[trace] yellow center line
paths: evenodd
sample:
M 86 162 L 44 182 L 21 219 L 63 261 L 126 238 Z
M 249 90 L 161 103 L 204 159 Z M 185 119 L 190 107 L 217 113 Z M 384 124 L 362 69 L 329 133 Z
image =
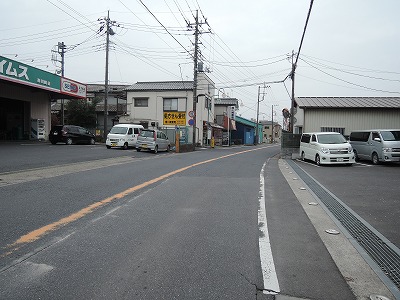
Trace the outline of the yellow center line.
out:
M 109 203 L 122 198 L 134 192 L 160 181 L 177 174 L 194 167 L 232 156 L 266 148 L 266 146 L 254 149 L 246 150 L 199 162 L 170 172 L 140 184 L 127 189 L 121 192 L 97 202 L 94 203 L 72 214 L 57 221 L 32 231 L 22 236 L 13 243 L 8 245 L 7 246 L 8 252 L 0 256 L 1 257 L 7 256 L 19 249 L 21 245 L 33 242 L 39 239 L 45 235 L 59 228 L 82 218 L 97 209 Z

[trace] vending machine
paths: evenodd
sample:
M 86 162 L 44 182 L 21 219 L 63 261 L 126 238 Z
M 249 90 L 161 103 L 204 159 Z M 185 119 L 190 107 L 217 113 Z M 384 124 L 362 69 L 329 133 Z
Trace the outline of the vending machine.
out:
M 45 120 L 43 119 L 31 119 L 31 137 L 32 139 L 43 140 L 45 139 Z

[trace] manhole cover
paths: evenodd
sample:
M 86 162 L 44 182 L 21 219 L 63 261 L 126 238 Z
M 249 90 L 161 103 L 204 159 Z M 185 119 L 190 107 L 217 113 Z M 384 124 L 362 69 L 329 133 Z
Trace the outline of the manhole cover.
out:
M 334 229 L 329 229 L 325 230 L 328 234 L 338 235 L 340 232 Z

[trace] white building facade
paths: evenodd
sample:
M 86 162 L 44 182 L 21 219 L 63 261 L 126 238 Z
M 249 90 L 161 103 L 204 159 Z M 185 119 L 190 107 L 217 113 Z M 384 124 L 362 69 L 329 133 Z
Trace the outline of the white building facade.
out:
M 205 73 L 199 73 L 197 82 L 196 105 L 196 117 L 193 107 L 193 81 L 177 81 L 155 82 L 138 82 L 126 88 L 127 98 L 126 102 L 127 106 L 125 115 L 120 116 L 119 123 L 129 123 L 140 124 L 147 128 L 187 128 L 189 133 L 188 136 L 188 143 L 193 143 L 192 132 L 196 129 L 196 137 L 195 144 L 202 144 L 204 139 L 203 136 L 203 123 L 214 119 L 214 107 L 213 103 L 215 87 L 210 78 Z

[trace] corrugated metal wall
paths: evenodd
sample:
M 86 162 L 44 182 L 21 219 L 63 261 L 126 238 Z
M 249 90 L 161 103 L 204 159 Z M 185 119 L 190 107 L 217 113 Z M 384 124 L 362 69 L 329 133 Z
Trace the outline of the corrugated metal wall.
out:
M 400 128 L 400 109 L 350 109 L 306 109 L 304 116 L 304 125 L 303 132 L 321 131 L 321 127 L 334 127 L 345 128 L 344 135 L 349 135 L 351 131 L 355 130 L 385 128 Z

